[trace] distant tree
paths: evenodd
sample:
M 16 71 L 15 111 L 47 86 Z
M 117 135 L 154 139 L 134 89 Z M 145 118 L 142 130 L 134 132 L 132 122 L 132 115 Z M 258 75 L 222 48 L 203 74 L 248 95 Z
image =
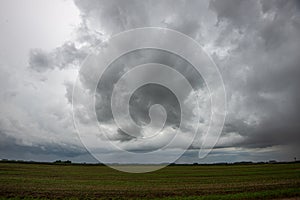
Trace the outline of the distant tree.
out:
M 69 160 L 65 161 L 59 160 L 57 160 L 53 163 L 58 164 L 70 164 L 73 163 Z

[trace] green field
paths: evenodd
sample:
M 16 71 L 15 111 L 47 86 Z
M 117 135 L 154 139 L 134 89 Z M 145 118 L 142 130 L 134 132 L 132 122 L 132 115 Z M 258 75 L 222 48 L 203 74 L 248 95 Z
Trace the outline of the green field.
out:
M 132 174 L 120 172 L 109 168 L 105 166 L 95 165 L 61 165 L 39 164 L 5 163 L 0 163 L 0 199 L 12 198 L 13 199 L 45 199 L 122 199 L 139 199 L 143 198 L 150 199 L 154 198 L 177 199 L 270 199 L 296 197 L 300 197 L 300 164 L 271 164 L 237 165 L 177 166 L 170 166 L 154 172 L 142 174 Z

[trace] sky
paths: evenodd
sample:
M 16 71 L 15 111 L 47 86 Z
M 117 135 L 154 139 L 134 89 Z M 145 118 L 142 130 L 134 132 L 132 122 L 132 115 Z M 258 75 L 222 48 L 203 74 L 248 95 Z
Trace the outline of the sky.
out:
M 102 131 L 96 133 L 100 141 L 97 152 L 108 157 L 113 157 L 115 162 L 125 163 L 135 161 L 118 154 L 105 146 L 107 140 L 127 151 L 136 152 L 154 151 L 169 141 L 180 125 L 181 112 L 179 103 L 174 94 L 167 88 L 153 84 L 146 85 L 136 90 L 130 99 L 129 106 L 130 114 L 134 122 L 142 127 L 134 137 L 118 127 L 114 121 L 110 103 L 113 89 L 117 82 L 128 70 L 137 65 L 152 62 L 168 65 L 182 74 L 193 87 L 200 100 L 199 109 L 196 114 L 202 116 L 199 121 L 192 120 L 177 132 L 180 137 L 165 152 L 149 161 L 142 159 L 144 154 L 140 154 L 139 162 L 159 162 L 183 149 L 190 136 L 191 127 L 195 125 L 199 126 L 196 139 L 176 162 L 181 163 L 201 163 L 274 160 L 283 161 L 293 161 L 295 157 L 300 158 L 300 91 L 300 3 L 296 0 L 219 0 L 201 1 L 191 0 L 181 1 L 163 0 L 159 2 L 152 0 L 92 0 L 88 1 L 68 0 L 31 0 L 25 1 L 14 0 L 0 2 L 0 159 L 34 160 L 39 161 L 70 160 L 74 162 L 99 162 L 89 152 L 74 125 L 73 117 L 72 92 L 77 79 L 81 82 L 82 90 L 91 91 L 94 71 L 82 69 L 82 64 L 87 56 L 96 48 L 109 42 L 111 37 L 126 30 L 145 27 L 158 27 L 176 30 L 192 38 L 199 43 L 216 64 L 222 77 L 226 93 L 227 113 L 223 129 L 219 139 L 212 152 L 203 159 L 197 158 L 210 117 L 210 100 L 207 88 L 201 75 L 197 74 L 189 62 L 169 52 L 159 50 L 145 49 L 131 52 L 116 59 L 105 72 L 96 89 L 94 109 Z M 150 141 L 141 142 L 135 138 L 152 133 L 152 129 L 143 128 L 149 121 L 149 109 L 155 103 L 163 106 L 167 115 L 166 122 L 159 136 Z M 131 78 L 133 82 L 143 76 L 160 76 L 165 79 L 170 78 L 157 70 Z M 187 96 L 185 113 L 194 113 L 195 104 Z M 80 105 L 75 105 L 75 109 L 87 106 L 85 96 L 79 96 Z M 90 113 L 79 117 L 88 126 Z M 155 41 L 156 37 L 148 39 Z M 178 81 L 176 87 L 180 87 Z

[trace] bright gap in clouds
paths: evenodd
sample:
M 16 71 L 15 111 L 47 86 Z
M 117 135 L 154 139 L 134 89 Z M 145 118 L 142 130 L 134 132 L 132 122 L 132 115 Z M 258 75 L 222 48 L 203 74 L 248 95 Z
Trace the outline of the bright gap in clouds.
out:
M 18 45 L 30 48 L 42 48 L 45 50 L 49 50 L 58 46 L 72 37 L 72 33 L 76 27 L 80 24 L 80 13 L 73 1 L 69 0 L 62 1 L 60 0 L 47 0 L 43 1 L 37 0 L 30 0 L 24 1 L 13 0 L 9 1 L 0 1 L 0 15 L 1 33 L 0 42 L 8 47 L 11 42 L 13 46 Z

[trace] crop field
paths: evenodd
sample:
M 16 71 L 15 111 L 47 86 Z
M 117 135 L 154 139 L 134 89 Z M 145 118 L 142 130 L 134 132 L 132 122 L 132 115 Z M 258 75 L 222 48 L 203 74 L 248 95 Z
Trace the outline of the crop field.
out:
M 288 164 L 260 164 L 238 165 L 208 165 L 170 166 L 154 172 L 141 174 L 132 174 L 117 171 L 105 166 L 97 165 L 71 165 L 4 163 L 0 163 L 0 199 L 290 199 L 298 199 L 300 196 L 300 163 Z

